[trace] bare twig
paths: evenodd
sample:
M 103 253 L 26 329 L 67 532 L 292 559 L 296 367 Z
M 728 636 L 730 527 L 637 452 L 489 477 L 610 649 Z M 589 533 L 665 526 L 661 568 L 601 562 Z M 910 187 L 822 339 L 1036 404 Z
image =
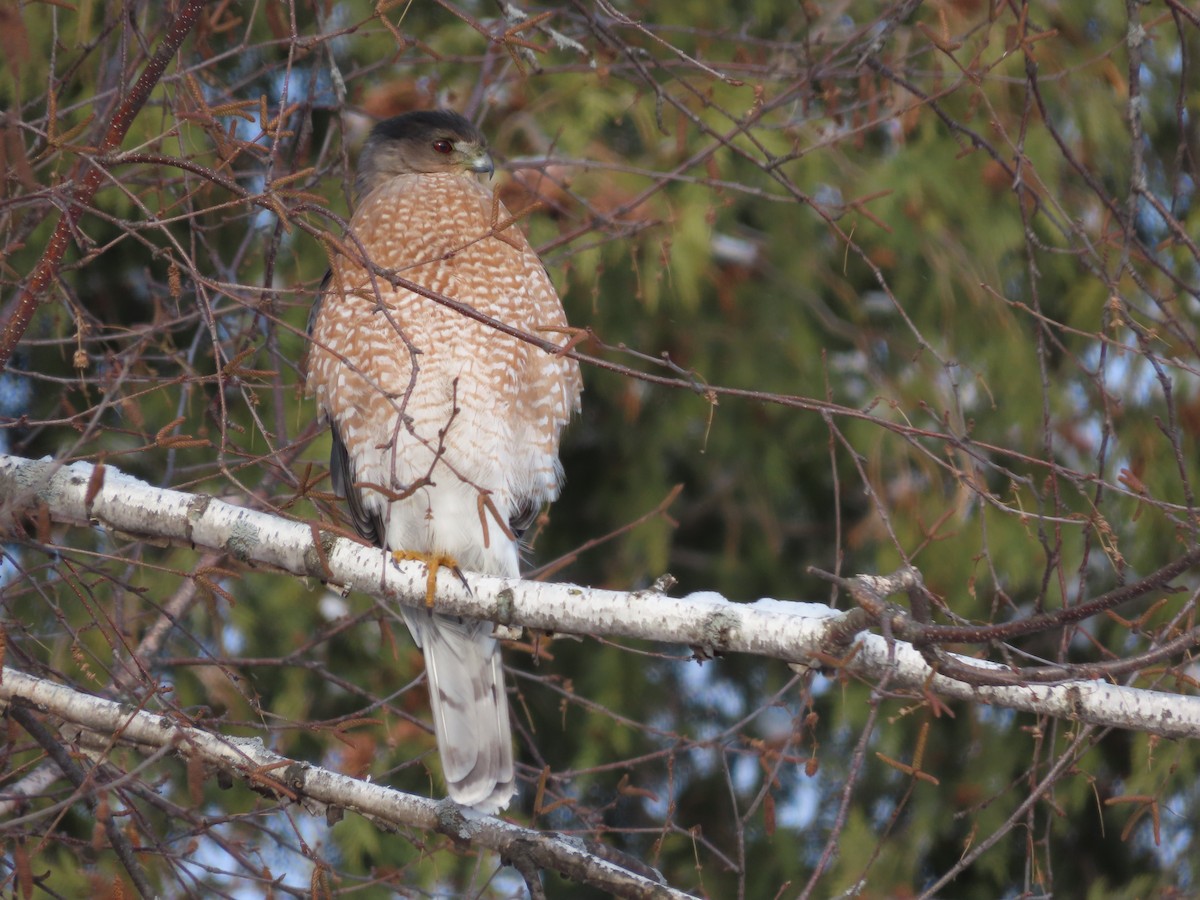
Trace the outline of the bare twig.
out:
M 82 157 L 77 163 L 69 180 L 76 184 L 52 234 L 42 258 L 28 279 L 12 310 L 0 325 L 0 371 L 4 370 L 55 277 L 75 227 L 103 180 L 104 170 Z M 161 44 L 113 116 L 97 151 L 101 155 L 109 153 L 117 148 L 182 43 L 195 24 L 208 0 L 186 0 L 180 12 L 166 30 Z

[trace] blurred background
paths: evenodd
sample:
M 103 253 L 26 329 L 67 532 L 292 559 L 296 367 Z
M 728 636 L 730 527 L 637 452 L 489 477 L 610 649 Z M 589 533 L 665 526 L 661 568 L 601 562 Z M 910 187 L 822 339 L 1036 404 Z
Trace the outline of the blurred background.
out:
M 498 162 L 494 186 L 540 250 L 586 353 L 613 367 L 584 366 L 584 409 L 564 437 L 565 492 L 533 529 L 529 567 L 541 577 L 627 591 L 671 572 L 681 592 L 852 604 L 805 568 L 881 574 L 912 563 L 941 603 L 938 621 L 1000 622 L 1069 606 L 1157 570 L 1195 543 L 1200 412 L 1197 13 L 1182 2 L 1083 3 L 635 2 L 533 6 L 472 2 L 208 3 L 114 154 L 102 138 L 183 4 L 79 2 L 0 9 L 0 300 L 10 316 L 64 214 L 71 242 L 0 382 L 0 450 L 21 456 L 102 461 L 151 482 L 309 521 L 344 522 L 327 480 L 328 438 L 300 384 L 308 311 L 352 201 L 352 161 L 374 121 L 415 108 L 452 106 L 482 125 Z M 1200 793 L 1195 745 L 890 691 L 745 655 L 698 662 L 688 647 L 563 637 L 513 642 L 506 653 L 523 788 L 509 813 L 516 822 L 597 839 L 662 870 L 672 885 L 705 897 L 1131 897 L 1196 895 Z M 259 735 L 277 752 L 430 797 L 442 792 L 418 650 L 371 601 L 197 551 L 41 523 L 4 545 L 0 615 L 6 664 L 234 735 Z M 333 826 L 250 790 L 114 747 L 106 764 L 137 776 L 105 794 L 161 896 L 526 896 L 514 871 L 434 834 L 388 834 L 352 814 Z M 1 826 L 0 886 L 22 896 L 128 896 L 125 876 L 82 801 L 60 778 Z M 1185 574 L 1176 587 L 1077 626 L 974 652 L 1023 665 L 1136 658 L 1195 624 L 1197 578 Z M 1139 667 L 1125 684 L 1194 696 L 1200 671 L 1185 658 Z M 9 724 L 0 794 L 45 764 L 43 750 Z M 549 897 L 599 896 L 548 874 Z M 94 168 L 103 178 L 82 205 L 74 192 Z

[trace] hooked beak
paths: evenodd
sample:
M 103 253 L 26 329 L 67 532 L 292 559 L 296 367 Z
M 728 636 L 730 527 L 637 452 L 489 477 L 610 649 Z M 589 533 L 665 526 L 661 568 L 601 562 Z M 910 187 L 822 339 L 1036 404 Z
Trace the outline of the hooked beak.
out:
M 490 178 L 494 173 L 494 163 L 489 153 L 485 150 L 479 150 L 467 160 L 467 169 L 472 172 L 478 174 L 485 174 Z

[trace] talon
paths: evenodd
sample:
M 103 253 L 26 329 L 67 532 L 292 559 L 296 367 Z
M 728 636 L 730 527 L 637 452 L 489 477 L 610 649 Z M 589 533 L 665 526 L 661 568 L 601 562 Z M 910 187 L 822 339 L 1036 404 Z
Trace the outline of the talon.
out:
M 397 550 L 392 552 L 394 561 L 420 561 L 425 563 L 427 568 L 426 607 L 433 609 L 436 589 L 436 577 L 438 568 L 443 567 L 450 569 L 456 573 L 461 579 L 462 575 L 457 562 L 453 557 L 442 553 L 422 553 L 417 551 Z

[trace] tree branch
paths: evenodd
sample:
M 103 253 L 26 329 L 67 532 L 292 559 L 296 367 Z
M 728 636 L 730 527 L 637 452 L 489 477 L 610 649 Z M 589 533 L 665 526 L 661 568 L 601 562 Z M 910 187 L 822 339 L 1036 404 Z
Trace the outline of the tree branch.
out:
M 0 328 L 0 372 L 6 368 L 14 350 L 30 324 L 46 290 L 53 281 L 69 243 L 71 232 L 103 181 L 104 170 L 85 159 L 80 159 L 67 182 L 78 183 L 60 216 L 43 254 L 6 320 Z M 102 156 L 118 148 L 135 118 L 165 71 L 168 64 L 197 20 L 207 0 L 187 0 L 176 19 L 168 27 L 162 42 L 129 92 L 124 98 L 110 122 L 98 151 Z M 80 178 L 80 173 L 86 166 L 86 171 Z
M 1133 656 L 1101 662 L 998 668 L 963 662 L 937 646 L 946 643 L 991 643 L 1064 627 L 1157 591 L 1175 592 L 1168 582 L 1200 562 L 1200 548 L 1194 548 L 1152 574 L 1078 605 L 997 625 L 941 626 L 929 622 L 928 595 L 918 570 L 908 566 L 889 576 L 861 576 L 845 578 L 810 567 L 809 572 L 846 588 L 868 617 L 862 626 L 875 625 L 917 647 L 931 667 L 941 674 L 972 685 L 1023 685 L 1033 683 L 1059 683 L 1071 680 L 1109 680 L 1123 677 L 1183 654 L 1200 644 L 1200 627 L 1193 627 L 1150 650 Z M 912 609 L 912 615 L 885 599 L 889 594 L 907 592 Z
M 654 590 L 620 592 L 468 574 L 469 589 L 455 579 L 439 579 L 436 604 L 441 612 L 561 633 L 619 636 L 691 646 L 704 655 L 739 652 L 825 667 L 878 682 L 886 674 L 892 687 L 1091 723 L 1172 737 L 1200 737 L 1200 698 L 1078 679 L 1053 684 L 973 685 L 937 673 L 910 642 L 862 632 L 871 619 L 861 609 L 842 614 L 824 605 L 763 599 L 753 603 L 735 603 L 709 591 L 674 599 Z M 376 596 L 387 613 L 399 617 L 398 604 L 421 608 L 425 603 L 426 571 L 423 562 L 393 562 L 390 554 L 315 526 L 239 507 L 210 497 L 157 488 L 109 467 L 0 455 L 0 522 L 9 521 L 43 503 L 53 521 L 88 525 L 220 551 L 248 565 L 274 568 Z M 1004 665 L 945 653 L 975 671 L 1010 672 Z
M 110 844 L 127 873 L 140 897 L 149 899 L 156 896 L 136 858 L 134 851 L 127 837 L 117 825 L 111 813 L 100 809 L 95 796 L 96 792 L 104 790 L 105 785 L 94 780 L 91 772 L 86 772 L 71 756 L 60 741 L 57 735 L 39 721 L 32 711 L 21 703 L 11 703 L 7 711 L 9 716 L 20 725 L 38 743 L 49 757 L 83 797 L 89 808 L 100 820 Z
M 186 759 L 196 759 L 245 781 L 251 788 L 299 805 L 307 812 L 335 822 L 341 809 L 353 811 L 389 829 L 405 826 L 436 832 L 495 851 L 523 872 L 532 866 L 554 870 L 573 880 L 622 897 L 652 900 L 684 900 L 692 896 L 622 867 L 588 850 L 583 841 L 562 834 L 538 832 L 464 809 L 449 801 L 436 802 L 294 760 L 267 750 L 259 738 L 229 738 L 179 723 L 178 719 L 142 711 L 25 674 L 5 667 L 0 685 L 0 700 L 12 714 L 24 714 L 20 721 L 28 729 L 41 727 L 28 711 L 18 710 L 23 701 L 109 741 L 116 740 L 145 747 L 172 748 Z

